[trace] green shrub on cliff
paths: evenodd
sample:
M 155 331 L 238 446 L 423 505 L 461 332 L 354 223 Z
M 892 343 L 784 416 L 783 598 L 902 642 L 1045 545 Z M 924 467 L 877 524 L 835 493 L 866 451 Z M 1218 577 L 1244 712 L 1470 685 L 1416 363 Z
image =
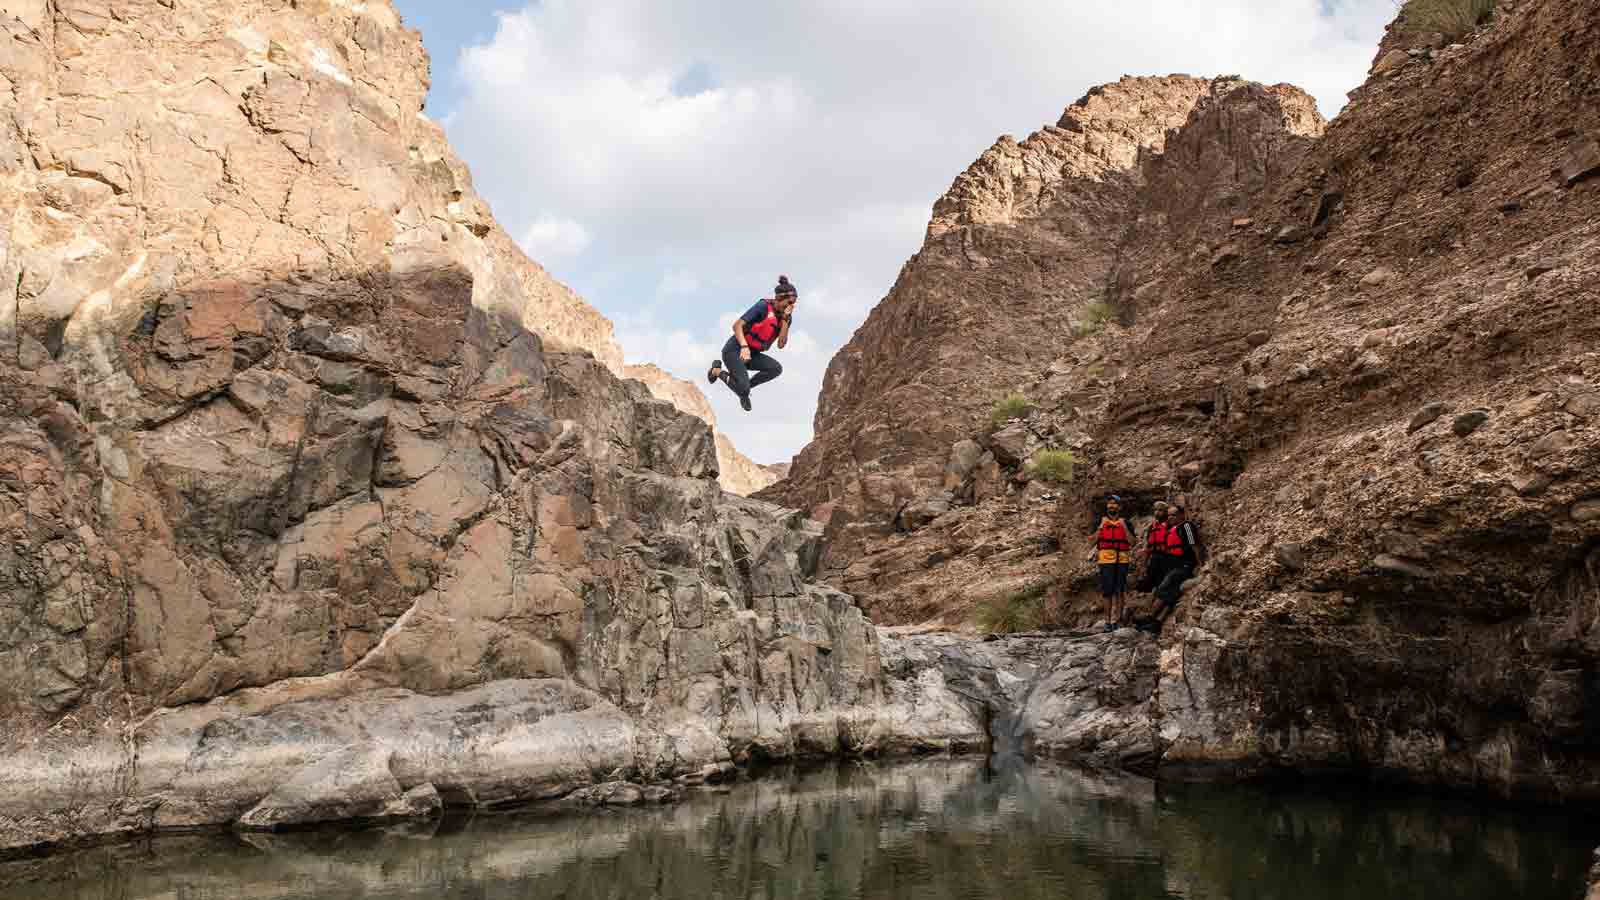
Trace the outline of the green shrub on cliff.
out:
M 1084 308 L 1081 319 L 1076 326 L 1076 332 L 1078 336 L 1086 336 L 1098 333 L 1104 329 L 1106 325 L 1115 318 L 1116 311 L 1111 303 L 1104 301 L 1095 301 Z
M 997 429 L 1002 427 L 1010 420 L 1014 418 L 1025 418 L 1032 410 L 1031 404 L 1023 394 L 1014 392 L 997 402 L 991 413 L 990 420 L 991 427 Z
M 1465 36 L 1492 17 L 1497 4 L 1496 0 L 1407 0 L 1401 10 L 1398 26 L 1401 31 L 1415 33 L 1438 33 L 1453 41 Z
M 1055 483 L 1070 483 L 1074 476 L 1074 467 L 1077 461 L 1075 455 L 1069 450 L 1043 450 L 1036 454 L 1029 465 L 1029 472 L 1035 478 Z
M 1045 622 L 1044 600 L 1050 586 L 1048 581 L 1036 583 L 1000 598 L 983 601 L 975 608 L 974 621 L 981 630 L 987 633 L 1009 633 L 1036 630 Z

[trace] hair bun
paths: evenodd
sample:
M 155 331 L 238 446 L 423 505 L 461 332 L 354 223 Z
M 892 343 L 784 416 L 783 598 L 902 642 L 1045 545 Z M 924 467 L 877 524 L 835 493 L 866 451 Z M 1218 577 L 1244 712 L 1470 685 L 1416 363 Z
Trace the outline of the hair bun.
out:
M 787 275 L 780 275 L 777 282 L 781 285 L 787 285 L 790 283 Z

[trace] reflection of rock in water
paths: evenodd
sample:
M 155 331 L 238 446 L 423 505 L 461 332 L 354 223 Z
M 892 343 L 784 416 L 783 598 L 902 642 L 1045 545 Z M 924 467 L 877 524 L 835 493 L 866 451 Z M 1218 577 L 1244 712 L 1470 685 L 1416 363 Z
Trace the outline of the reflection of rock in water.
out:
M 697 793 L 679 806 L 561 817 L 521 811 L 357 831 L 174 837 L 0 864 L 0 880 L 17 900 L 141 900 L 160 897 L 296 898 L 649 897 L 875 898 L 1004 896 L 1011 900 L 1038 898 L 1232 898 L 1247 884 L 1257 895 L 1312 900 L 1337 897 L 1570 898 L 1582 884 L 1586 835 L 1567 836 L 1567 823 L 1349 796 L 1312 797 L 1236 788 L 1159 788 L 1150 780 L 1028 765 L 1021 758 L 1001 756 L 988 760 L 933 760 L 897 765 L 858 764 L 778 772 L 755 782 Z

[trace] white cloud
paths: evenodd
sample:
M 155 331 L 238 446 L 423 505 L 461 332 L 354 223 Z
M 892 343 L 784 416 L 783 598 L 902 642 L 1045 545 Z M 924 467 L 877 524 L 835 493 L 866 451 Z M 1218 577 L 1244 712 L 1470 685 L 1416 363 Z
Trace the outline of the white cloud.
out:
M 696 293 L 701 287 L 701 281 L 693 273 L 680 270 L 670 270 L 663 275 L 657 293 L 667 297 Z
M 565 259 L 582 253 L 592 242 L 592 235 L 581 223 L 568 219 L 541 218 L 527 228 L 520 243 L 524 251 L 537 260 Z
M 726 320 L 769 292 L 778 273 L 789 273 L 801 290 L 796 338 L 782 355 L 786 375 L 758 393 L 752 415 L 711 390 L 719 415 L 737 444 L 757 459 L 785 459 L 808 438 L 814 401 L 828 359 L 888 289 L 904 260 L 920 245 L 930 206 L 958 174 L 1002 132 L 1022 136 L 1054 120 L 1089 87 L 1129 73 L 1237 74 L 1265 82 L 1290 81 L 1309 90 L 1329 115 L 1364 77 L 1393 0 L 1222 0 L 1201 6 L 1170 0 L 1067 4 L 1056 0 L 883 0 L 766 4 L 732 0 L 671 4 L 647 0 L 544 0 L 502 17 L 492 40 L 463 52 L 456 64 L 463 100 L 445 117 L 451 138 L 503 222 L 528 225 L 523 245 L 615 320 L 627 355 L 699 380 L 728 333 Z

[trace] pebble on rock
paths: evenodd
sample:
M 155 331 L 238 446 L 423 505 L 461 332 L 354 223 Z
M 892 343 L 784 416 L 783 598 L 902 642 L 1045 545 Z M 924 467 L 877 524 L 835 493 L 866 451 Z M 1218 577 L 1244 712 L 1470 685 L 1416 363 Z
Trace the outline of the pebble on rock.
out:
M 1410 578 L 1421 579 L 1428 579 L 1433 577 L 1435 573 L 1431 570 L 1414 562 L 1386 554 L 1382 554 L 1373 559 L 1373 565 L 1381 571 Z
M 1442 402 L 1431 402 L 1418 409 L 1411 418 L 1408 424 L 1408 433 L 1413 433 L 1430 424 L 1449 411 L 1450 406 Z
M 1489 419 L 1489 411 L 1479 408 L 1462 414 L 1455 419 L 1452 426 L 1453 433 L 1460 437 L 1466 437 L 1473 433 Z
M 1361 278 L 1360 284 L 1365 287 L 1372 287 L 1379 286 L 1387 282 L 1393 278 L 1395 273 L 1391 269 L 1381 266 L 1374 269 Z
M 1573 441 L 1565 430 L 1556 430 L 1537 440 L 1529 450 L 1529 458 L 1534 459 L 1539 459 L 1569 450 L 1575 445 Z
M 1292 572 L 1297 572 L 1303 570 L 1305 566 L 1305 558 L 1303 545 L 1296 543 L 1283 543 L 1275 546 L 1274 551 L 1275 557 L 1280 565 L 1285 569 Z

